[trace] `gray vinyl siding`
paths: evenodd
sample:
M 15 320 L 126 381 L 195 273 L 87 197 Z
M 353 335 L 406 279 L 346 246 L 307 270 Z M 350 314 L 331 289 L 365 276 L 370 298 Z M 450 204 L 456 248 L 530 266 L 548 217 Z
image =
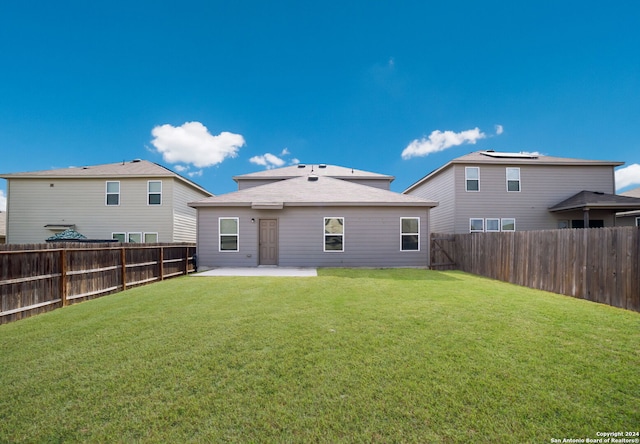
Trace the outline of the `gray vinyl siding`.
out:
M 199 264 L 204 267 L 240 266 L 253 267 L 258 265 L 258 222 L 260 218 L 274 218 L 278 220 L 279 240 L 278 266 L 349 267 L 425 267 L 429 265 L 428 209 L 412 207 L 403 208 L 393 207 L 382 208 L 378 207 L 286 207 L 281 211 L 255 210 L 248 208 L 209 208 L 203 207 L 198 209 L 198 248 Z M 239 252 L 218 252 L 218 217 L 239 217 Z M 324 252 L 324 217 L 345 217 L 344 252 Z M 400 251 L 400 217 L 420 217 L 420 251 Z
M 196 242 L 196 232 L 197 228 L 196 223 L 197 209 L 187 206 L 188 202 L 193 202 L 208 197 L 208 195 L 179 181 L 173 180 L 173 242 Z
M 426 184 L 420 186 L 408 193 L 414 196 L 438 202 L 438 206 L 430 209 L 430 228 L 433 233 L 448 233 L 453 232 L 455 218 L 456 198 L 454 183 L 454 173 L 453 169 L 449 169 L 436 176 Z
M 431 230 L 435 232 L 468 233 L 470 218 L 516 218 L 516 231 L 550 229 L 556 229 L 560 220 L 582 219 L 582 212 L 566 213 L 551 213 L 547 209 L 583 190 L 604 192 L 613 194 L 615 190 L 613 167 L 609 165 L 593 165 L 575 166 L 571 165 L 475 164 L 453 164 L 407 194 L 439 201 L 439 206 L 431 210 Z M 468 166 L 479 167 L 480 175 L 479 192 L 466 192 L 465 170 Z M 520 192 L 507 192 L 506 168 L 520 168 Z M 614 226 L 613 216 L 592 211 L 591 219 L 603 219 L 606 226 Z
M 7 241 L 11 243 L 41 243 L 56 232 L 43 227 L 48 224 L 75 224 L 75 230 L 92 239 L 110 239 L 113 232 L 124 232 L 157 233 L 159 241 L 169 241 L 173 238 L 172 229 L 173 219 L 172 178 L 153 179 L 163 182 L 162 205 L 154 206 L 147 205 L 147 179 L 142 178 L 68 179 L 9 179 L 9 215 L 7 227 Z M 106 206 L 105 201 L 106 180 L 120 182 L 120 206 Z

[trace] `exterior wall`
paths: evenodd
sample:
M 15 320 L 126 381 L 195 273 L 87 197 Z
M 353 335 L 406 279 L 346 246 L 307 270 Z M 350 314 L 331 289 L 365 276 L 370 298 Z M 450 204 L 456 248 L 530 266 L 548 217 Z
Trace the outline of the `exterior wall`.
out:
M 516 218 L 516 231 L 530 230 L 557 229 L 559 220 L 576 219 L 583 219 L 583 214 L 550 213 L 547 209 L 583 190 L 604 192 L 613 194 L 615 191 L 613 166 L 575 166 L 500 164 L 454 164 L 435 177 L 413 190 L 409 194 L 439 201 L 439 206 L 432 210 L 432 232 L 468 233 L 470 218 Z M 466 192 L 465 187 L 465 170 L 467 166 L 480 167 L 480 192 Z M 506 168 L 520 168 L 520 192 L 507 192 L 506 177 Z M 614 220 L 611 215 L 599 215 L 593 210 L 590 219 L 605 219 L 605 226 L 614 226 Z
M 173 237 L 171 241 L 176 242 L 196 242 L 197 218 L 197 210 L 188 206 L 187 204 L 209 196 L 177 180 L 173 180 Z
M 279 243 L 278 266 L 349 267 L 425 267 L 429 265 L 429 242 L 428 209 L 412 207 L 405 208 L 397 207 L 286 207 L 281 210 L 255 210 L 245 207 L 226 207 L 198 208 L 198 265 L 205 268 L 230 266 L 254 267 L 258 265 L 258 237 L 259 219 L 277 219 Z M 218 217 L 239 217 L 239 252 L 218 252 Z M 345 217 L 344 252 L 324 252 L 324 217 Z M 400 251 L 400 217 L 420 217 L 420 251 Z
M 453 168 L 449 168 L 429 181 L 428 184 L 423 184 L 410 192 L 408 194 L 438 202 L 438 206 L 430 209 L 430 227 L 432 232 L 437 233 L 453 233 L 456 207 L 456 197 L 454 185 L 454 172 Z
M 616 220 L 616 226 L 622 226 L 620 227 L 629 226 L 640 226 L 640 224 L 636 221 L 640 219 L 640 212 L 639 214 L 627 216 L 617 217 Z
M 98 239 L 111 239 L 113 232 L 149 232 L 158 233 L 158 240 L 162 242 L 172 240 L 172 178 L 155 179 L 163 182 L 162 206 L 147 206 L 147 179 L 30 179 L 8 179 L 8 204 L 7 243 L 40 243 L 57 232 L 43 227 L 48 224 L 76 224 L 76 230 L 89 238 Z M 106 180 L 120 180 L 120 206 L 106 206 Z
M 390 190 L 390 181 L 387 179 L 360 179 L 340 178 L 346 181 L 363 185 L 370 186 L 377 188 L 386 190 Z M 276 182 L 283 180 L 284 179 L 274 179 L 246 180 L 238 179 L 238 190 L 242 190 L 271 183 Z

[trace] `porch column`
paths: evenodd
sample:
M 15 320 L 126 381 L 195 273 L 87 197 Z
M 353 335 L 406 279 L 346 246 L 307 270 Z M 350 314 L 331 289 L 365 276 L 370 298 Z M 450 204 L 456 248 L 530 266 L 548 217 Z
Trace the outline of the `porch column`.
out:
M 583 214 L 584 228 L 589 228 L 589 209 L 590 208 L 586 207 L 584 208 L 583 209 Z

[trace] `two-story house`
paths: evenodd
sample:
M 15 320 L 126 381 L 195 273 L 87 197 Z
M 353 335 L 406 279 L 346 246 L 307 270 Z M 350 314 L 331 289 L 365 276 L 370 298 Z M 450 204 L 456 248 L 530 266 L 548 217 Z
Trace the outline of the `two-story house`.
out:
M 195 183 L 160 165 L 144 160 L 134 160 L 119 163 L 31 172 L 4 174 L 0 176 L 7 180 L 7 210 L 6 237 L 7 243 L 41 243 L 56 233 L 71 228 L 91 239 L 116 239 L 122 242 L 196 242 L 196 210 L 188 206 L 188 202 L 213 195 Z
M 407 188 L 403 193 L 439 202 L 439 206 L 431 211 L 431 232 L 449 233 L 488 232 L 615 226 L 616 212 L 640 209 L 640 199 L 615 195 L 615 180 L 614 169 L 624 162 L 561 158 L 535 154 L 480 151 L 461 156 L 428 174 Z
M 231 266 L 252 267 L 264 265 L 330 267 L 425 267 L 429 265 L 429 210 L 438 204 L 430 200 L 389 191 L 391 176 L 331 165 L 309 165 L 302 164 L 233 177 L 238 185 L 238 191 L 204 199 L 189 204 L 198 210 L 198 256 L 200 266 L 206 268 Z

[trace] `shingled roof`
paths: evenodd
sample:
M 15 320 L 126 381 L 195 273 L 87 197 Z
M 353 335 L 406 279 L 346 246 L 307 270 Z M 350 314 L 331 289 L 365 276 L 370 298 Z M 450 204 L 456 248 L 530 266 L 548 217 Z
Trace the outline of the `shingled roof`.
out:
M 34 178 L 45 178 L 49 179 L 62 178 L 117 178 L 121 177 L 136 178 L 155 178 L 170 177 L 178 179 L 207 194 L 212 195 L 212 194 L 194 182 L 176 173 L 165 167 L 150 161 L 137 159 L 132 161 L 98 165 L 36 171 L 32 172 L 23 172 L 0 174 L 0 178 L 11 179 Z
M 433 207 L 437 206 L 437 202 L 351 182 L 326 176 L 308 175 L 289 179 L 208 198 L 188 204 L 192 207 L 241 206 L 249 206 L 253 208 L 281 208 L 285 206 L 316 206 L 320 205 L 343 206 L 406 206 Z
M 628 211 L 640 209 L 640 198 L 637 198 L 599 192 L 586 191 L 582 191 L 549 208 L 549 211 L 554 212 L 566 211 L 582 209 L 602 209 L 620 211 Z
M 296 177 L 308 176 L 310 174 L 326 177 L 331 177 L 341 179 L 386 179 L 390 182 L 394 180 L 393 176 L 376 173 L 334 165 L 324 164 L 299 164 L 285 167 L 265 170 L 233 177 L 234 181 L 242 180 L 281 179 L 288 179 Z

